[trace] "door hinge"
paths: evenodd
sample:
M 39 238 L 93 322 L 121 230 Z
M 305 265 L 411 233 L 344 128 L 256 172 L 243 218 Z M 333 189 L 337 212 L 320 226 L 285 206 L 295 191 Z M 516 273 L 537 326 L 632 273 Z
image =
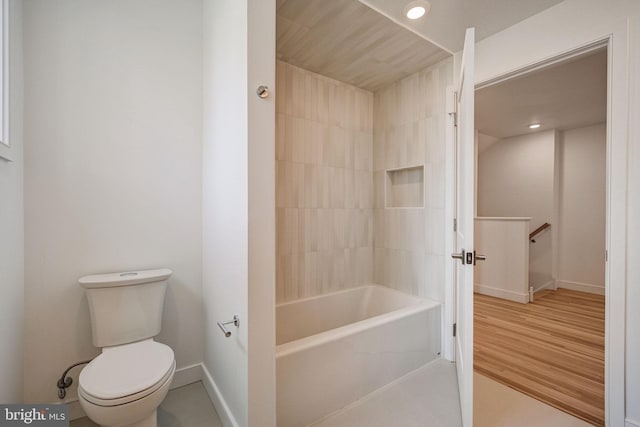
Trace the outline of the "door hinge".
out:
M 458 121 L 457 116 L 457 112 L 450 112 L 449 114 L 452 118 L 453 119 L 453 123 L 454 127 L 457 127 Z
M 453 221 L 453 231 L 456 232 L 457 232 L 457 218 L 454 218 Z
M 453 337 L 456 337 L 457 328 L 457 324 L 455 322 L 453 325 Z
M 605 250 L 605 262 L 608 262 L 608 250 Z
M 454 127 L 457 127 L 458 123 L 458 115 L 457 117 L 458 109 L 458 95 L 457 91 L 453 93 L 453 103 L 454 111 L 449 113 L 453 120 Z

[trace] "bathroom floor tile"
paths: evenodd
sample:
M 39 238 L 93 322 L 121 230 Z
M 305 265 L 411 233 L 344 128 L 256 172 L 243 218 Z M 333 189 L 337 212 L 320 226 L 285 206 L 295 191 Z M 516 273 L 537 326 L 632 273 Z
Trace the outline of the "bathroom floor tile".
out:
M 313 424 L 312 427 L 388 427 L 392 426 L 413 427 L 456 427 L 461 425 L 455 365 L 447 361 L 439 359 L 409 374 L 397 381 L 370 394 L 337 412 Z M 590 425 L 581 420 L 490 379 L 476 373 L 474 377 L 474 427 L 585 427 Z
M 312 427 L 388 427 L 392 426 L 415 427 L 461 427 L 455 365 L 442 359 L 432 362 L 335 413 L 313 424 Z M 515 426 L 540 427 L 544 426 L 581 427 L 589 424 L 483 376 L 474 374 L 474 424 L 478 427 L 511 427 Z M 223 427 L 221 422 L 201 382 L 197 382 L 170 391 L 158 411 L 159 427 Z M 70 422 L 70 427 L 97 427 L 86 417 Z
M 159 427 L 223 427 L 219 417 L 210 401 L 205 389 L 201 382 L 197 382 L 170 391 L 158 410 L 158 421 Z M 86 417 L 71 422 L 70 427 L 91 427 L 98 426 Z

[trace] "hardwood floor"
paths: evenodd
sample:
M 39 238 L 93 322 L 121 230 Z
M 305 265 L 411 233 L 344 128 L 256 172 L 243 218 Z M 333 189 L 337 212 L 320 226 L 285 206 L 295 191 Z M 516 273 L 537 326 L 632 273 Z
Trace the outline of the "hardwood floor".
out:
M 475 298 L 474 318 L 475 324 L 474 367 L 477 372 L 595 425 L 604 426 L 604 297 L 596 295 L 562 289 L 537 294 L 533 303 L 523 304 L 477 294 Z

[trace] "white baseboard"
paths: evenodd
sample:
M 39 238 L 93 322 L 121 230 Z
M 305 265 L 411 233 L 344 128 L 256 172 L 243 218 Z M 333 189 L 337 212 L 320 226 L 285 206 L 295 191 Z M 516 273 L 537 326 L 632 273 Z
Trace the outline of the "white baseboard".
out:
M 218 387 L 205 366 L 202 363 L 202 373 L 203 371 L 202 380 L 203 384 L 222 422 L 225 427 L 239 427 L 237 422 Z
M 556 280 L 556 284 L 557 288 L 562 288 L 567 289 L 589 293 L 601 295 L 605 295 L 605 290 L 604 286 L 576 282 L 564 280 Z
M 625 421 L 625 427 L 640 427 L 640 421 L 629 419 L 631 418 L 626 418 Z
M 504 299 L 526 304 L 529 300 L 529 296 L 528 293 L 521 293 L 500 289 L 478 284 L 475 284 L 474 289 L 475 292 L 481 294 Z
M 183 367 L 177 370 L 170 386 L 170 390 L 185 386 L 202 380 L 203 376 L 202 363 L 198 363 L 189 366 Z
M 203 368 L 201 363 L 197 363 L 192 365 L 180 368 L 176 370 L 174 377 L 170 386 L 170 390 L 171 390 L 203 380 Z M 79 402 L 77 397 L 73 397 L 63 402 L 69 405 L 69 415 L 71 420 L 85 417 L 86 415 Z
M 545 289 L 551 288 L 555 289 L 556 283 L 555 279 L 550 281 L 536 288 L 534 286 L 534 293 L 537 292 L 541 291 Z

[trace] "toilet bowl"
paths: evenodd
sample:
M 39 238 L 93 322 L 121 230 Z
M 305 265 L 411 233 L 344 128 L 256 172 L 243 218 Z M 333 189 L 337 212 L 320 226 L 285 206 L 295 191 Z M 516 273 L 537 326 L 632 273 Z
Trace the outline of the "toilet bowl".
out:
M 81 406 L 89 418 L 103 427 L 157 427 L 157 408 L 166 396 L 175 372 L 175 359 L 173 350 L 167 345 L 154 341 L 153 337 L 160 333 L 165 290 L 171 271 L 166 269 L 116 273 L 86 276 L 79 280 L 80 285 L 85 288 L 91 316 L 92 336 L 94 345 L 103 351 L 81 371 L 78 383 L 78 396 Z
M 82 370 L 79 379 L 78 395 L 81 406 L 89 418 L 102 426 L 135 427 L 157 427 L 157 408 L 166 396 L 175 372 L 174 353 L 169 346 L 149 340 L 103 349 L 103 352 Z

